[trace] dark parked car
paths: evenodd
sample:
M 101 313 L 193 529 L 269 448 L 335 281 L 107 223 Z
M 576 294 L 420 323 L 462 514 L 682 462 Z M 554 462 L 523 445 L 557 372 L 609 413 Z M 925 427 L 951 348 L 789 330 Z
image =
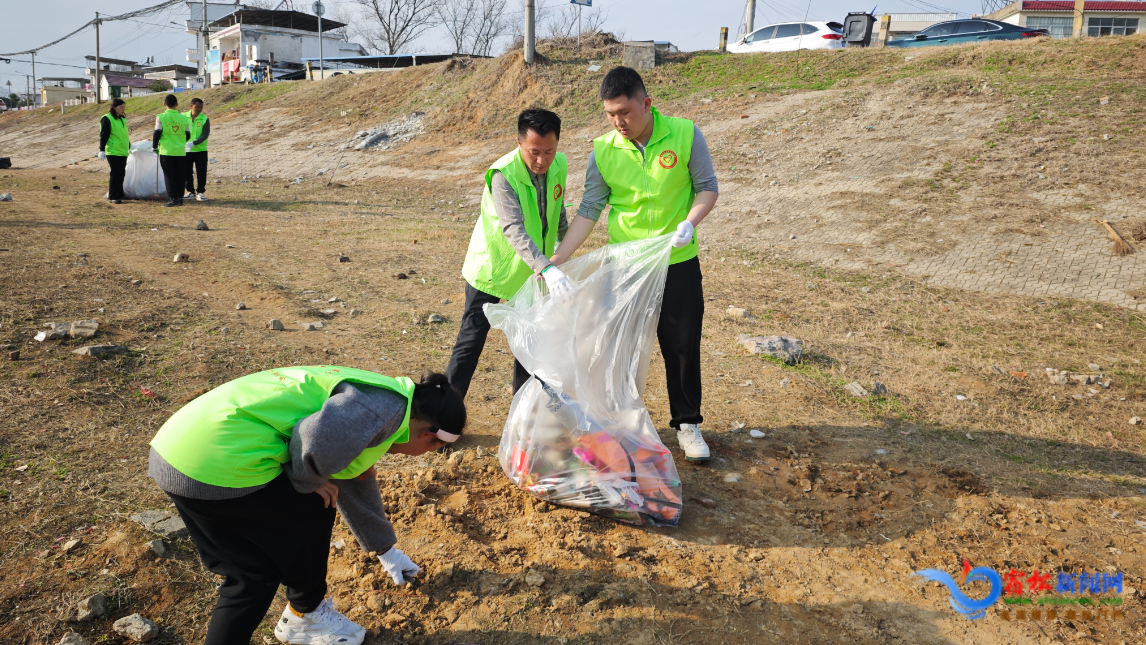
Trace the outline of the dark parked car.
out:
M 1011 40 L 1051 35 L 1048 29 L 1031 29 L 993 20 L 979 19 L 965 19 L 938 23 L 916 34 L 913 37 L 886 42 L 888 47 L 914 47 L 961 44 L 994 40 Z

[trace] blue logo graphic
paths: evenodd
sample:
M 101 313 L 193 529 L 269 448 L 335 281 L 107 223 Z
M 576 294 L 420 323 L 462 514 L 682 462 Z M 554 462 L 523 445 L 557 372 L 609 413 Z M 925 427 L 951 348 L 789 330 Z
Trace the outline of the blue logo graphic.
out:
M 998 573 L 989 567 L 981 567 L 971 568 L 968 561 L 964 559 L 963 583 L 979 580 L 988 581 L 991 586 L 989 594 L 981 600 L 974 600 L 965 595 L 951 575 L 946 572 L 934 569 L 927 569 L 916 572 L 912 575 L 921 577 L 927 580 L 940 582 L 946 586 L 951 596 L 950 603 L 953 609 L 971 619 L 978 619 L 984 617 L 987 609 L 998 601 L 1003 591 L 1003 582 Z

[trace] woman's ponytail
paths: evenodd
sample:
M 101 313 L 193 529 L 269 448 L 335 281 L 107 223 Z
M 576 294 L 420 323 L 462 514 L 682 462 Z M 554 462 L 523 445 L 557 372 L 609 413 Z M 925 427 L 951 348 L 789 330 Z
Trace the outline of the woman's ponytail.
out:
M 450 385 L 448 377 L 442 373 L 427 372 L 415 386 L 411 416 L 431 423 L 435 426 L 452 434 L 461 435 L 468 419 L 463 398 L 459 392 Z

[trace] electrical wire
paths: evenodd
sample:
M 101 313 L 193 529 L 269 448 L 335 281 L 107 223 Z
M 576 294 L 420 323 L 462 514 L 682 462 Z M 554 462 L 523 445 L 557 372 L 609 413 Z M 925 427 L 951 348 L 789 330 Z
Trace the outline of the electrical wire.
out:
M 100 23 L 127 20 L 137 17 L 154 14 L 171 7 L 182 4 L 186 0 L 169 0 L 158 5 L 118 15 L 99 18 Z M 7 53 L 0 53 L 2 57 L 36 53 L 57 44 L 82 32 L 96 23 L 96 19 L 92 19 L 77 29 L 56 40 L 41 46 L 22 51 Z

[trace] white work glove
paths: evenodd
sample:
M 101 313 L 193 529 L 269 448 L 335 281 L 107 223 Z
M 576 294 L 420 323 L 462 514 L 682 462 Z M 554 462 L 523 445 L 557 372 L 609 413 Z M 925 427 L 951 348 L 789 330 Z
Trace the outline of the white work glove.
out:
M 672 239 L 672 247 L 679 248 L 686 246 L 692 241 L 694 230 L 693 224 L 686 219 L 678 225 L 677 230 Z
M 193 147 L 193 143 L 189 142 L 187 142 L 185 146 L 185 152 L 189 153 L 190 152 L 191 152 Z
M 106 155 L 105 151 L 99 151 L 96 157 L 100 160 L 104 160 L 106 159 Z
M 385 553 L 378 556 L 383 567 L 390 576 L 396 585 L 400 586 L 406 584 L 406 578 L 414 578 L 422 569 L 411 560 L 411 559 L 395 546 Z
M 574 290 L 573 284 L 563 272 L 555 266 L 551 265 L 540 274 L 544 279 L 551 295 L 560 302 L 565 303 L 570 299 Z

